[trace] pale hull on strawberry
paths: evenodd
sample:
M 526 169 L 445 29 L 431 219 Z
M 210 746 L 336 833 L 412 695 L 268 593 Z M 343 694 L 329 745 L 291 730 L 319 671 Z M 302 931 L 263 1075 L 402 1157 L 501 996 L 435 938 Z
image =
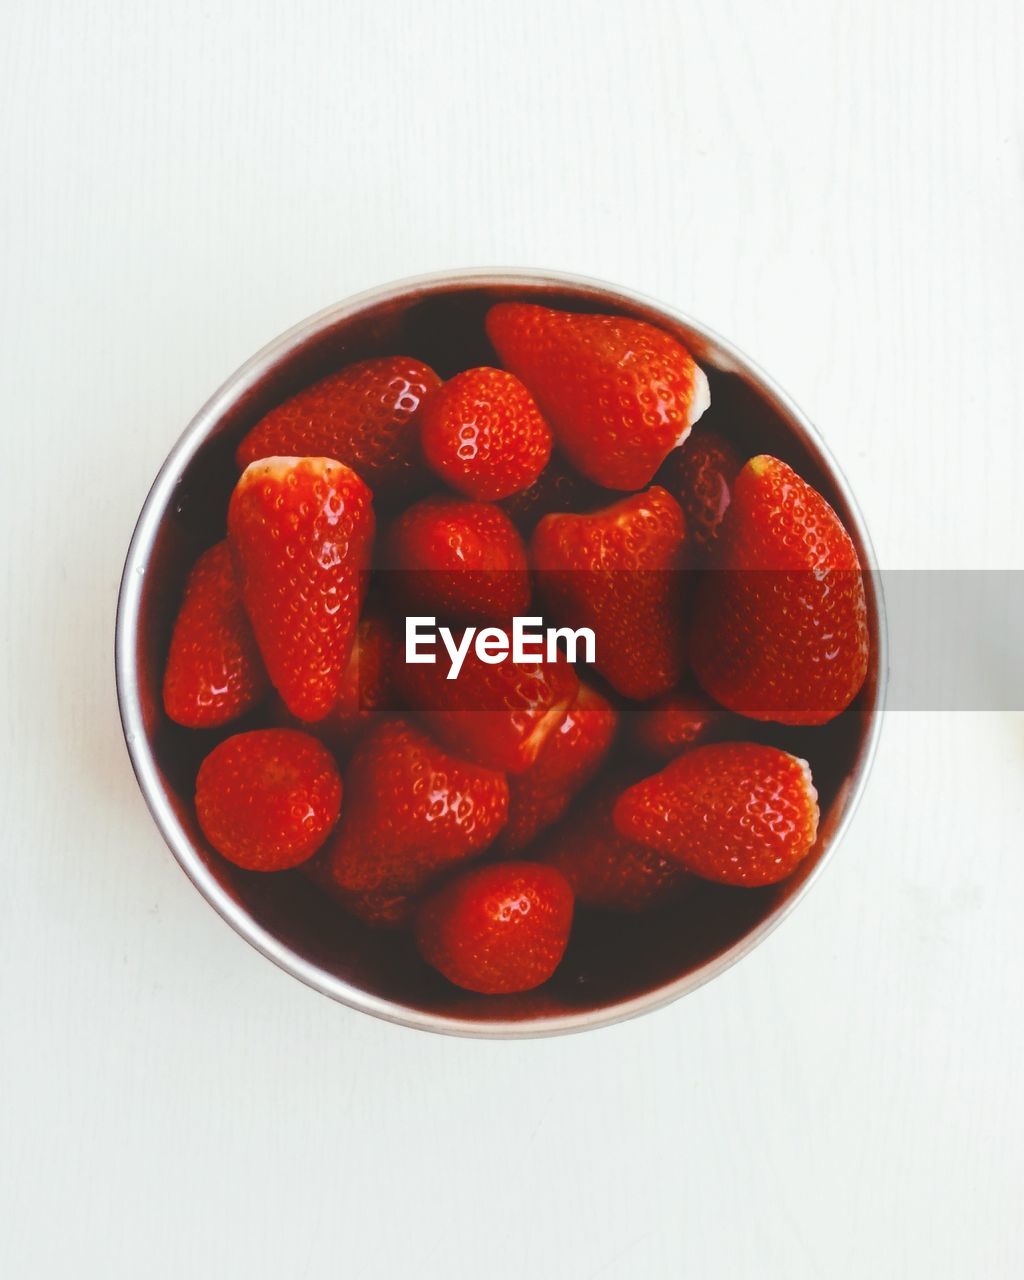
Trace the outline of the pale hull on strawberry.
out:
M 792 874 L 814 845 L 819 823 L 818 798 L 808 763 L 774 747 L 744 742 L 723 742 L 684 753 L 664 770 L 629 787 L 615 803 L 613 818 L 618 833 L 677 861 L 684 869 L 705 879 L 748 888 L 774 884 Z
M 495 841 L 495 851 L 511 855 L 528 848 L 541 832 L 558 820 L 568 808 L 574 796 L 600 768 L 612 747 L 618 728 L 618 714 L 610 702 L 588 686 L 581 685 L 575 701 L 559 724 L 544 742 L 532 766 L 523 773 L 509 778 L 509 819 Z
M 467 651 L 457 676 L 450 681 L 442 664 L 400 662 L 395 677 L 406 708 L 423 722 L 429 731 L 453 753 L 493 769 L 520 775 L 533 765 L 548 738 L 556 731 L 578 695 L 579 681 L 573 666 L 562 659 L 520 662 L 507 655 L 494 663 L 478 648 Z
M 352 469 L 329 458 L 271 457 L 250 464 L 237 483 L 228 508 L 228 532 L 238 572 L 241 595 L 270 678 L 291 713 L 305 721 L 316 721 L 328 715 L 339 697 L 355 637 L 370 558 L 375 524 L 370 490 Z
M 796 725 L 821 725 L 843 712 L 861 690 L 869 667 L 869 638 L 866 597 L 860 563 L 852 541 L 830 504 L 786 464 L 767 455 L 751 459 L 736 478 L 732 499 L 717 539 L 711 569 L 699 575 L 690 640 L 690 657 L 694 672 L 705 691 L 728 709 L 750 718 Z
M 503 361 L 533 392 L 565 455 L 583 475 L 610 489 L 640 489 L 650 482 L 667 455 L 685 441 L 695 423 L 711 404 L 708 379 L 686 348 L 668 332 L 641 321 L 623 316 L 579 314 L 529 304 L 507 303 L 493 307 L 487 317 L 487 332 Z

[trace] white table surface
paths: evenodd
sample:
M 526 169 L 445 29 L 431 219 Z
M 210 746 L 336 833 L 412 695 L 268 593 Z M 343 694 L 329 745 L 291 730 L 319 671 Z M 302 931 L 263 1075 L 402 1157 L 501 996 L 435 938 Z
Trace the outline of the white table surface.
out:
M 0 46 L 0 420 L 5 456 L 0 782 L 0 1273 L 7 1277 L 723 1277 L 1009 1277 L 1024 1274 L 1020 1213 L 1024 1173 L 1024 944 L 1024 721 L 1020 714 L 892 713 L 867 795 L 841 851 L 807 900 L 766 944 L 714 984 L 654 1015 L 598 1033 L 522 1044 L 451 1040 L 402 1030 L 332 1004 L 273 967 L 242 942 L 195 893 L 162 844 L 135 786 L 121 738 L 111 676 L 114 603 L 123 554 L 148 484 L 183 425 L 218 382 L 271 336 L 325 304 L 382 281 L 446 266 L 505 263 L 572 269 L 631 285 L 697 314 L 767 366 L 821 426 L 857 491 L 886 567 L 1024 567 L 1024 115 L 1019 78 L 1024 30 L 1013 4 L 806 0 L 686 3 L 256 3 L 7 0 Z

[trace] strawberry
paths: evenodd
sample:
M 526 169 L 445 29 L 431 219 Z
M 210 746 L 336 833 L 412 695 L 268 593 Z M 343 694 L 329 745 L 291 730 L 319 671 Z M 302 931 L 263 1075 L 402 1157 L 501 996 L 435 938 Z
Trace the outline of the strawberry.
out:
M 305 721 L 321 719 L 337 701 L 353 643 L 374 530 L 370 491 L 353 470 L 331 459 L 275 457 L 252 463 L 241 476 L 232 495 L 228 513 L 228 532 L 239 574 L 241 594 L 270 678 L 292 714 Z
M 343 787 L 334 760 L 324 746 L 308 734 L 286 729 L 262 729 L 234 735 L 221 743 L 203 760 L 196 779 L 195 800 L 198 822 L 210 844 L 229 861 L 250 871 L 278 871 L 294 867 L 311 857 L 327 837 L 339 816 Z
M 629 787 L 616 802 L 613 818 L 619 833 L 676 860 L 701 878 L 748 887 L 775 883 L 789 875 L 810 850 L 815 842 L 819 813 L 816 792 L 807 762 L 771 746 L 740 742 L 727 742 L 699 747 L 680 756 L 660 772 Z
M 674 691 L 634 714 L 630 720 L 631 736 L 638 747 L 643 751 L 666 760 L 678 755 L 687 748 L 696 744 L 722 717 L 722 710 L 699 692 Z
M 528 782 L 517 788 L 517 779 L 513 774 L 509 779 L 509 820 L 495 841 L 492 852 L 495 859 L 501 860 L 520 855 L 531 846 L 536 837 L 558 822 L 568 809 L 573 797 L 573 792 L 543 788 L 533 789 Z
M 535 855 L 539 860 L 557 868 L 565 876 L 581 906 L 632 913 L 668 904 L 681 898 L 692 886 L 694 879 L 679 863 L 617 832 L 612 821 L 612 812 L 617 796 L 606 791 L 584 796 L 568 819 L 545 837 Z
M 495 848 L 505 854 L 518 852 L 527 846 L 537 833 L 557 820 L 567 808 L 572 797 L 598 769 L 609 751 L 619 718 L 607 700 L 589 686 L 581 684 L 574 704 L 542 746 L 533 765 L 523 773 L 509 778 L 509 815 L 507 824 L 498 837 Z
M 560 962 L 568 941 L 573 912 L 573 894 L 565 878 L 555 868 L 528 862 L 506 862 L 468 870 L 426 900 L 419 909 L 415 923 L 415 938 L 423 959 L 458 987 L 484 994 L 503 994 L 528 991 L 549 980 Z
M 398 643 L 389 621 L 379 613 L 368 613 L 360 619 L 349 660 L 345 668 L 336 702 L 321 725 L 333 729 L 344 739 L 365 726 L 374 713 L 390 708 L 393 697 L 392 683 L 394 666 L 398 659 Z
M 578 693 L 579 683 L 573 667 L 563 660 L 514 663 L 509 656 L 494 664 L 484 662 L 471 647 L 456 678 L 449 680 L 443 654 L 435 664 L 399 664 L 395 680 L 409 707 L 447 749 L 488 767 L 515 774 L 530 768 L 549 735 L 560 725 Z M 461 645 L 466 637 L 456 635 L 455 642 Z
M 410 613 L 473 622 L 501 622 L 528 612 L 532 590 L 525 545 L 508 515 L 494 504 L 436 497 L 411 505 L 390 529 L 384 562 L 389 582 Z
M 560 455 L 553 453 L 547 466 L 530 486 L 504 499 L 500 504 L 524 535 L 529 535 L 542 517 L 553 512 L 593 510 L 614 500 L 618 495 L 595 484 L 571 468 Z
M 407 893 L 393 893 L 381 891 L 368 891 L 360 894 L 338 894 L 338 901 L 347 912 L 371 927 L 386 929 L 404 929 L 412 924 L 418 905 L 418 897 Z
M 458 374 L 426 397 L 421 416 L 421 440 L 425 459 L 435 474 L 457 491 L 477 501 L 495 501 L 530 486 L 548 463 L 551 449 L 551 433 L 529 392 L 515 376 L 497 368 L 472 368 Z
M 869 646 L 864 586 L 857 553 L 838 516 L 823 497 L 780 460 L 764 455 L 749 460 L 736 479 L 732 501 L 717 540 L 712 571 L 700 575 L 689 648 L 693 672 L 706 692 L 729 709 L 747 717 L 798 725 L 823 724 L 844 710 L 860 690 L 867 672 Z
M 358 736 L 372 721 L 394 707 L 393 673 L 398 653 L 398 641 L 389 618 L 374 609 L 360 619 L 351 653 L 343 674 L 337 700 L 325 717 L 310 725 L 292 715 L 278 695 L 272 700 L 268 709 L 268 719 L 272 725 L 312 731 L 339 759 L 346 757 Z
M 344 817 L 323 855 L 336 888 L 346 894 L 410 895 L 418 891 L 441 871 L 481 851 L 495 836 L 507 818 L 508 788 L 504 775 L 451 756 L 420 731 L 399 718 L 387 718 L 371 728 L 356 748 L 345 776 L 348 801 Z
M 322 456 L 336 459 L 351 467 L 376 492 L 402 495 L 416 485 L 419 465 L 418 410 L 427 393 L 440 385 L 440 379 L 426 364 L 406 356 L 391 356 L 370 359 L 351 365 L 304 389 L 267 414 L 248 432 L 235 453 L 239 468 L 268 456 Z
M 397 643 L 390 621 L 381 612 L 367 612 L 360 620 L 349 663 L 346 668 L 338 700 L 333 712 L 341 718 L 354 718 L 365 712 L 384 709 L 390 705 L 393 669 L 397 651 Z
M 560 513 L 546 516 L 534 531 L 531 547 L 538 588 L 555 619 L 571 628 L 590 627 L 596 635 L 595 666 L 618 692 L 633 699 L 647 699 L 668 691 L 678 683 L 684 665 L 683 602 L 686 526 L 679 504 L 662 488 L 654 485 L 644 493 L 633 495 L 591 514 Z
M 577 470 L 600 485 L 617 490 L 634 490 L 647 486 L 670 451 L 682 443 L 711 401 L 706 377 L 685 348 L 671 335 L 643 321 L 619 316 L 568 313 L 526 303 L 499 303 L 491 308 L 486 319 L 487 334 L 504 364 L 532 391 L 560 446 Z
M 228 542 L 217 543 L 201 555 L 190 572 L 173 631 L 163 682 L 163 702 L 168 717 L 190 728 L 211 728 L 236 718 L 261 700 L 269 686 L 252 630 L 241 601 Z
M 696 551 L 700 553 L 707 552 L 713 543 L 731 499 L 731 487 L 742 465 L 739 455 L 725 439 L 713 431 L 700 431 L 691 436 L 684 446 L 670 454 L 658 479 L 678 499 L 686 517 L 688 529 Z
M 338 886 L 334 879 L 326 849 L 321 849 L 317 854 L 302 865 L 301 872 L 319 889 L 341 906 L 346 912 L 372 927 L 398 929 L 411 925 L 418 903 L 417 897 L 411 894 L 386 890 L 370 890 L 359 892 L 347 892 Z

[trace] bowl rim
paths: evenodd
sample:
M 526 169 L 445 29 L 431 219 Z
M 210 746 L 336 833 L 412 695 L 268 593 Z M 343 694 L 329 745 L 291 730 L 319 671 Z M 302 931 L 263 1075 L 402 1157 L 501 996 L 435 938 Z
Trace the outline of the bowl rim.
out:
M 349 1007 L 408 1028 L 470 1038 L 527 1039 L 583 1031 L 611 1025 L 666 1006 L 722 974 L 759 945 L 781 924 L 821 875 L 851 823 L 870 774 L 882 728 L 888 673 L 888 639 L 884 597 L 874 548 L 862 513 L 845 475 L 819 432 L 786 392 L 734 344 L 687 313 L 630 288 L 575 273 L 513 267 L 443 270 L 406 278 L 368 289 L 316 312 L 271 340 L 233 372 L 200 408 L 171 449 L 150 488 L 129 543 L 118 595 L 115 629 L 115 681 L 122 728 L 133 770 L 153 819 L 179 865 L 206 900 L 241 937 L 280 968 L 313 989 Z M 860 750 L 858 767 L 844 801 L 844 809 L 813 869 L 803 882 L 751 931 L 692 971 L 643 994 L 596 1009 L 519 1020 L 499 1017 L 476 1020 L 432 1013 L 377 996 L 318 967 L 264 928 L 221 886 L 198 853 L 163 792 L 156 761 L 143 724 L 136 643 L 143 584 L 154 539 L 182 472 L 222 416 L 275 364 L 323 330 L 369 307 L 393 302 L 410 293 L 442 292 L 451 287 L 482 288 L 498 284 L 506 288 L 551 286 L 648 309 L 688 328 L 730 358 L 784 417 L 800 429 L 827 465 L 831 482 L 842 498 L 865 562 L 863 566 L 873 596 L 877 675 Z

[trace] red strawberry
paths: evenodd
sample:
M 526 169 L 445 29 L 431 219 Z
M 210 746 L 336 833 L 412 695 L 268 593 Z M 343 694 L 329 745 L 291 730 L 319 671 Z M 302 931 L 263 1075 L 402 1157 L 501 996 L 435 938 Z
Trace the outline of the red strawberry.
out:
M 369 612 L 360 620 L 355 641 L 334 712 L 342 717 L 355 717 L 364 712 L 385 709 L 390 703 L 393 672 L 397 643 L 390 621 L 378 612 Z
M 567 808 L 572 797 L 598 769 L 610 749 L 618 721 L 617 713 L 604 697 L 586 685 L 581 684 L 575 703 L 541 748 L 533 765 L 523 773 L 509 779 L 509 819 L 496 842 L 496 848 L 505 854 L 518 852 L 526 847 L 537 833 L 557 820 Z
M 829 503 L 786 464 L 766 455 L 751 459 L 736 478 L 733 499 L 717 540 L 712 571 L 700 575 L 689 651 L 694 672 L 704 690 L 730 710 L 755 719 L 802 725 L 822 724 L 846 709 L 866 677 L 869 644 L 863 579 L 854 545 Z
M 728 742 L 699 747 L 677 758 L 662 771 L 626 789 L 614 807 L 614 823 L 620 833 L 678 861 L 690 871 L 706 879 L 748 887 L 774 883 L 788 876 L 814 846 L 819 816 L 817 797 L 808 763 L 773 747 L 750 743 Z
M 360 620 L 351 654 L 344 672 L 337 701 L 321 726 L 335 729 L 344 738 L 364 727 L 374 713 L 389 708 L 393 697 L 392 683 L 394 666 L 398 660 L 398 643 L 389 621 L 378 613 L 370 613 Z
M 200 556 L 190 573 L 172 635 L 163 685 L 164 708 L 171 719 L 190 728 L 217 727 L 239 716 L 261 700 L 269 685 L 252 631 L 240 598 L 230 550 L 227 541 L 214 545 Z
M 501 505 L 519 529 L 529 535 L 542 517 L 553 512 L 569 511 L 582 512 L 606 505 L 618 495 L 594 484 L 574 470 L 558 454 L 553 454 L 547 466 L 530 486 L 504 499 Z
M 340 894 L 338 900 L 345 910 L 369 926 L 386 929 L 402 929 L 411 926 L 418 906 L 418 899 L 412 894 L 371 891 L 365 893 L 348 895 Z
M 642 321 L 618 316 L 568 313 L 526 303 L 501 303 L 489 309 L 486 330 L 503 363 L 524 382 L 536 398 L 563 451 L 578 470 L 602 486 L 620 490 L 636 490 L 648 484 L 670 451 L 685 440 L 692 426 L 711 402 L 706 378 L 686 349 L 674 337 Z
M 425 901 L 415 919 L 416 942 L 424 959 L 458 987 L 484 994 L 503 994 L 528 991 L 549 980 L 560 962 L 568 941 L 573 912 L 573 894 L 564 877 L 554 868 L 528 862 L 507 862 L 470 869 Z
M 328 458 L 266 458 L 249 466 L 238 481 L 229 505 L 228 532 L 238 569 L 242 597 L 270 678 L 292 714 L 307 722 L 323 718 L 337 701 L 354 638 L 375 526 L 369 490 L 353 470 Z
M 376 492 L 403 493 L 416 483 L 419 455 L 417 410 L 427 393 L 440 385 L 440 379 L 426 364 L 406 356 L 391 356 L 364 360 L 307 387 L 267 414 L 243 439 L 235 455 L 240 468 L 268 456 L 324 456 L 339 460 L 354 469 Z
M 606 792 L 584 796 L 566 821 L 546 836 L 536 854 L 538 859 L 557 868 L 568 879 L 579 905 L 614 911 L 637 912 L 671 903 L 679 899 L 693 886 L 693 877 L 674 860 L 618 833 L 612 823 L 612 811 L 617 796 Z
M 521 774 L 532 765 L 549 735 L 559 726 L 578 693 L 579 683 L 573 667 L 563 660 L 515 663 L 508 657 L 495 664 L 485 663 L 471 646 L 456 678 L 448 680 L 447 655 L 442 651 L 436 664 L 399 664 L 395 680 L 409 707 L 449 750 L 490 768 Z M 461 645 L 466 637 L 456 634 L 455 642 Z
M 532 591 L 526 549 L 511 519 L 494 504 L 435 497 L 410 506 L 391 528 L 385 560 L 388 579 L 410 613 L 471 622 L 501 622 L 528 611 Z
M 217 746 L 204 760 L 197 774 L 195 797 L 197 819 L 210 844 L 232 863 L 251 871 L 278 871 L 294 867 L 312 856 L 333 828 L 340 811 L 342 785 L 335 762 L 324 746 L 309 734 L 287 729 L 264 729 L 234 735 Z
M 682 675 L 684 656 L 683 610 L 686 525 L 679 504 L 658 485 L 643 493 L 627 497 L 597 512 L 581 515 L 566 513 L 546 516 L 537 527 L 531 546 L 538 588 L 558 622 L 574 628 L 589 626 L 596 636 L 595 666 L 619 693 L 638 700 L 653 697 L 674 687 Z
M 503 775 L 449 755 L 424 734 L 403 720 L 389 718 L 372 727 L 356 748 L 346 774 L 347 803 L 345 815 L 324 854 L 335 887 L 347 894 L 409 895 L 416 892 L 441 871 L 481 851 L 495 836 L 507 818 L 507 782 Z
M 572 792 L 544 789 L 534 790 L 527 785 L 517 789 L 515 775 L 509 778 L 510 795 L 509 804 L 509 820 L 495 841 L 492 852 L 495 859 L 503 860 L 515 855 L 520 855 L 530 847 L 535 838 L 559 821 L 568 809 L 573 797 Z
M 683 447 L 671 453 L 659 478 L 666 488 L 677 497 L 684 511 L 690 536 L 698 552 L 706 552 L 712 545 L 731 499 L 731 487 L 742 465 L 739 455 L 724 438 L 712 431 L 700 431 L 692 436 Z
M 343 675 L 337 701 L 326 716 L 312 725 L 306 724 L 290 713 L 279 696 L 272 700 L 269 710 L 269 723 L 282 727 L 296 728 L 312 732 L 333 752 L 340 757 L 346 756 L 358 735 L 380 714 L 394 708 L 393 671 L 398 658 L 398 641 L 389 619 L 377 612 L 369 612 L 360 619 L 351 653 Z
M 421 439 L 426 462 L 440 478 L 459 492 L 479 501 L 494 501 L 532 485 L 547 463 L 551 452 L 551 433 L 529 392 L 515 376 L 499 369 L 473 368 L 458 374 L 426 398 L 421 417 Z
M 398 929 L 411 925 L 419 901 L 414 895 L 386 890 L 372 890 L 354 893 L 346 892 L 337 885 L 332 874 L 328 851 L 322 849 L 319 853 L 302 865 L 301 871 L 319 889 L 328 895 L 348 913 L 370 926 L 389 929 Z
M 648 707 L 633 714 L 630 720 L 631 736 L 640 749 L 650 754 L 668 760 L 700 740 L 722 716 L 722 710 L 699 692 L 677 691 L 664 696 Z

